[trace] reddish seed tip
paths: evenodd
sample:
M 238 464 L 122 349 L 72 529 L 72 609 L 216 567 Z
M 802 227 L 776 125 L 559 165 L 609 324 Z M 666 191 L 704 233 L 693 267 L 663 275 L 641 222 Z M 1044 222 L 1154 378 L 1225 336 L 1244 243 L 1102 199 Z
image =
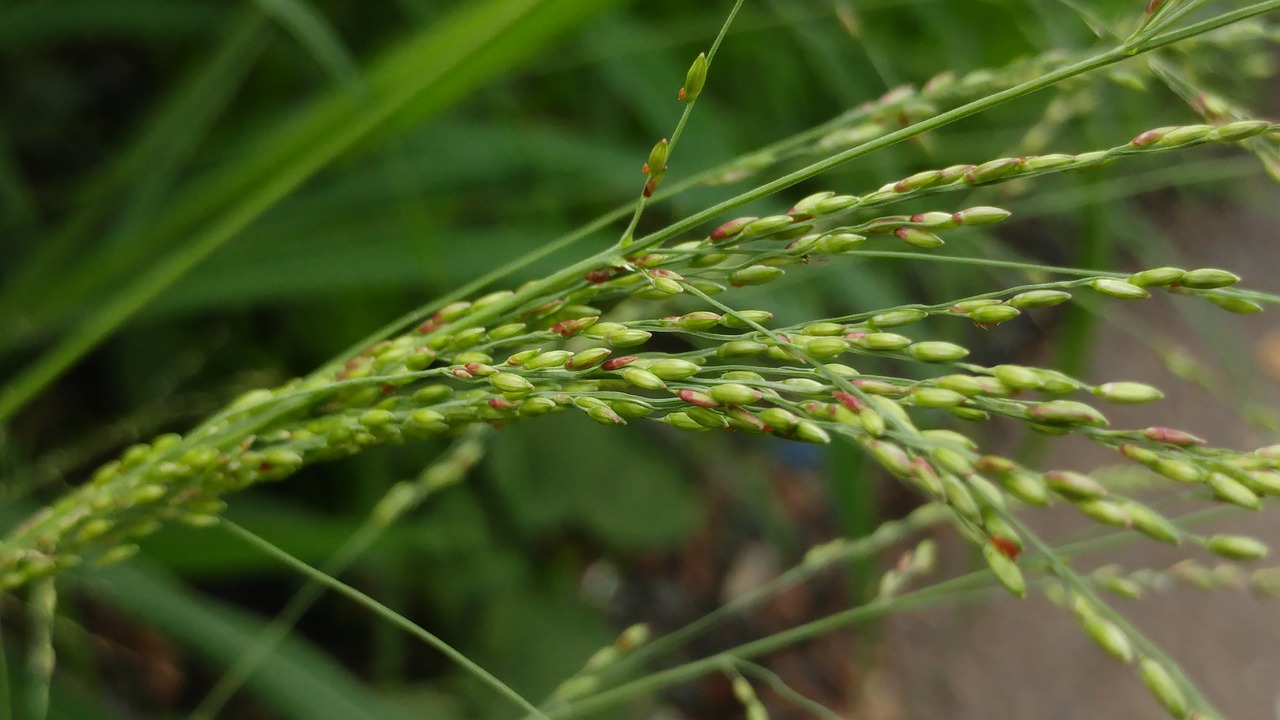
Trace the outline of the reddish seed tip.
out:
M 1002 554 L 1011 560 L 1016 560 L 1021 551 L 1017 543 L 1007 538 L 991 534 L 988 538 L 989 542 Z
M 387 395 L 394 394 L 398 388 L 395 385 L 387 384 L 381 386 L 380 390 L 382 394 Z
M 268 462 L 262 462 L 258 467 L 258 471 L 263 473 L 268 472 L 273 469 L 274 466 Z
M 682 87 L 678 93 L 678 100 L 685 101 L 687 97 L 687 93 L 686 89 Z
M 647 176 L 650 172 L 650 168 L 648 164 L 644 163 L 642 166 L 642 174 L 646 175 Z
M 615 370 L 630 364 L 639 359 L 638 356 L 622 356 L 624 357 L 612 358 L 605 361 L 601 366 L 602 370 L 609 371 Z
M 600 284 L 608 281 L 612 276 L 612 271 L 608 269 L 599 269 L 597 270 L 590 271 L 583 275 L 585 281 L 595 284 Z
M 863 405 L 862 401 L 850 394 L 842 392 L 834 392 L 833 396 L 840 404 L 853 411 L 858 411 L 862 409 Z

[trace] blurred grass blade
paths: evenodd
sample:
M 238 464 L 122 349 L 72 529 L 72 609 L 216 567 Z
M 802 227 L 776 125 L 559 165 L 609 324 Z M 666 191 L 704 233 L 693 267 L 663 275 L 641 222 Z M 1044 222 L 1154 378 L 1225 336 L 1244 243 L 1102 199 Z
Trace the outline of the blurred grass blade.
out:
M 301 0 L 254 0 L 255 4 L 265 13 L 274 19 L 297 40 L 300 45 L 309 52 L 320 66 L 340 85 L 348 85 L 359 81 L 360 75 L 358 65 L 345 46 L 340 36 L 328 21 L 309 4 Z
M 357 97 L 335 92 L 263 139 L 256 149 L 176 207 L 173 214 L 157 220 L 144 246 L 177 248 L 145 269 L 126 268 L 124 288 L 103 302 L 55 346 L 29 366 L 0 392 L 0 423 L 9 419 L 42 389 L 134 315 L 145 304 L 330 163 L 375 134 L 408 125 L 447 105 L 483 80 L 510 67 L 560 33 L 611 4 L 597 0 L 494 0 L 469 6 L 406 41 L 379 60 L 368 74 L 368 94 Z M 186 220 L 194 215 L 197 220 L 193 228 Z M 103 267 L 91 258 L 89 267 Z
M 103 591 L 93 593 L 96 597 L 156 628 L 201 656 L 220 665 L 229 665 L 247 648 L 252 645 L 265 626 L 264 622 L 225 605 L 219 604 L 190 593 L 169 576 L 139 560 L 93 573 L 107 582 Z M 271 663 L 263 664 L 247 683 L 259 698 L 285 716 L 302 720 L 387 720 L 397 716 L 384 705 L 374 691 L 347 673 L 333 661 L 295 637 L 284 639 L 278 647 Z
M 154 113 L 142 127 L 135 143 L 77 194 L 73 204 L 77 211 L 25 258 L 0 293 L 0 313 L 19 320 L 0 333 L 0 348 L 23 340 L 24 324 L 39 326 L 41 316 L 36 309 L 80 297 L 75 290 L 82 274 L 68 269 L 88 244 L 87 238 L 106 224 L 111 214 L 118 212 L 113 234 L 124 236 L 148 220 L 166 197 L 168 189 L 239 88 L 266 46 L 271 28 L 259 11 L 251 11 L 227 33 L 219 46 Z M 97 288 L 84 288 L 91 293 Z

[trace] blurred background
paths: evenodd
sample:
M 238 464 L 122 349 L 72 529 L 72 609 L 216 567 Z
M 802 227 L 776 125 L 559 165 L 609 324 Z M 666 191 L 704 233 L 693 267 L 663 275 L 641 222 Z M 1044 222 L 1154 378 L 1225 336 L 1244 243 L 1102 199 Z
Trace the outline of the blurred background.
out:
M 389 321 L 637 197 L 648 148 L 672 131 L 683 107 L 675 98 L 690 60 L 709 46 L 732 3 L 599 0 L 425 1 L 8 0 L 0 3 L 0 408 L 0 528 L 8 529 L 134 441 L 188 429 L 242 391 L 304 374 Z M 341 577 L 436 633 L 529 698 L 542 698 L 633 622 L 672 631 L 796 563 L 814 543 L 866 534 L 919 502 L 844 447 L 820 451 L 769 440 L 674 433 L 638 422 L 621 431 L 558 416 L 493 432 L 479 468 L 393 528 Z M 1007 0 L 750 0 L 729 32 L 666 182 L 720 165 L 944 70 L 963 75 L 1045 53 L 1103 47 L 1096 30 L 1130 27 L 1142 3 L 1094 0 L 1089 23 L 1068 5 Z M 50 718 L 185 718 L 303 582 L 272 559 L 216 530 L 166 528 L 117 569 L 77 572 L 61 581 Z M 1113 670 L 1067 617 L 1041 601 L 999 601 L 835 633 L 765 660 L 788 684 L 846 718 L 1161 717 L 1136 680 Z M 1248 152 L 1228 147 L 1138 159 L 1104 171 L 943 196 L 893 213 L 995 204 L 1016 213 L 995 235 L 957 231 L 947 253 L 1109 269 L 1214 265 L 1236 270 L 1251 288 L 1280 292 L 1274 181 Z M 1266 316 L 1239 319 L 1182 298 L 1160 298 L 1138 307 L 1075 303 L 990 331 L 940 324 L 929 332 L 972 346 L 976 362 L 1041 362 L 1092 380 L 1143 379 L 1165 387 L 1171 399 L 1114 421 L 1178 426 L 1234 448 L 1276 442 L 1280 333 Z M 438 654 L 346 600 L 325 595 L 219 718 L 505 718 L 509 710 Z M 765 215 L 819 189 L 861 194 L 918 170 L 1034 152 L 1076 152 L 1119 145 L 1148 127 L 1197 122 L 1197 114 L 1139 61 L 1013 103 L 841 168 L 741 212 Z M 1129 610 L 1238 718 L 1275 716 L 1280 638 L 1275 608 L 1242 596 L 1175 591 Z M 315 566 L 336 552 L 394 482 L 417 476 L 446 445 L 428 443 L 373 451 L 232 497 L 228 517 Z M 1024 281 L 1021 274 L 870 257 L 797 270 L 763 290 L 734 292 L 735 307 L 771 309 L 785 323 L 912 302 L 939 302 Z M 681 649 L 665 663 L 692 659 L 866 601 L 894 553 L 795 589 Z M 1170 51 L 1165 59 L 1260 116 L 1276 114 L 1273 35 Z M 719 675 L 678 687 L 605 717 L 736 718 L 744 711 Z M 692 189 L 651 208 L 640 227 L 651 230 L 815 159 L 812 153 Z M 6 687 L 0 710 L 26 719 L 26 596 L 0 597 Z M 1081 449 L 968 427 L 990 448 L 1084 471 L 1112 461 Z M 616 240 L 618 224 L 523 269 L 495 287 L 511 287 Z M 947 573 L 969 567 L 970 551 L 941 531 Z M 774 718 L 811 717 L 762 689 Z M 1073 529 L 1065 517 L 1032 516 L 1052 537 Z M 887 130 L 947 108 L 923 108 L 881 122 Z M 1172 561 L 1135 552 L 1123 558 L 1134 567 Z

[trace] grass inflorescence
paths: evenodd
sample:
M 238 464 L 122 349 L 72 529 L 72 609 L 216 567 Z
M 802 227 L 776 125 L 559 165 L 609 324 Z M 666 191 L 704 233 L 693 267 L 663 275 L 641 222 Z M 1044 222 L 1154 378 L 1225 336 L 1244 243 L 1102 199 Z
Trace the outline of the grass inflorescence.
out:
M 375 447 L 465 433 L 560 413 L 578 413 L 609 427 L 651 422 L 693 433 L 729 431 L 819 445 L 850 442 L 929 503 L 901 524 L 885 524 L 862 545 L 839 542 L 813 548 L 801 566 L 725 611 L 730 614 L 819 570 L 946 519 L 980 550 L 988 571 L 933 589 L 911 590 L 933 571 L 935 546 L 921 543 L 882 578 L 876 595 L 857 618 L 999 584 L 1018 597 L 1042 592 L 1071 613 L 1104 651 L 1132 667 L 1174 717 L 1214 717 L 1214 710 L 1169 658 L 1106 604 L 1099 590 L 1129 597 L 1175 582 L 1276 593 L 1274 571 L 1185 561 L 1167 570 L 1075 572 L 1067 549 L 1050 547 L 1017 517 L 1023 506 L 1069 505 L 1094 524 L 1177 546 L 1193 545 L 1238 564 L 1266 558 L 1267 545 L 1242 533 L 1203 533 L 1128 492 L 1071 468 L 1045 468 L 980 446 L 982 423 L 1011 423 L 1046 435 L 1083 437 L 1195 499 L 1254 511 L 1280 492 L 1280 445 L 1244 450 L 1213 447 L 1186 430 L 1161 425 L 1113 427 L 1106 406 L 1158 402 L 1164 391 L 1123 377 L 1093 382 L 1048 367 L 972 361 L 976 349 L 956 340 L 956 322 L 996 332 L 1077 300 L 1207 302 L 1229 313 L 1257 314 L 1280 297 L 1240 287 L 1229 268 L 1163 266 L 1123 272 L 951 257 L 1028 276 L 976 294 L 778 322 L 767 304 L 739 309 L 734 292 L 873 257 L 926 258 L 1013 218 L 1018 210 L 947 199 L 1017 180 L 1025 194 L 1052 175 L 1105 169 L 1140 157 L 1245 143 L 1267 163 L 1274 154 L 1280 125 L 1249 117 L 1238 105 L 1203 93 L 1167 59 L 1145 64 L 1137 56 L 1168 46 L 1247 47 L 1276 41 L 1276 31 L 1252 18 L 1278 5 L 1269 1 L 1188 24 L 1187 14 L 1203 2 L 1151 2 L 1137 30 L 1112 49 L 1092 54 L 1047 53 L 994 70 L 940 75 L 919 88 L 903 87 L 804 133 L 687 179 L 662 181 L 679 167 L 679 138 L 699 96 L 714 87 L 716 51 L 725 35 L 692 61 L 678 96 L 686 109 L 670 138 L 657 141 L 648 155 L 639 199 L 590 227 L 631 215 L 611 247 L 514 289 L 470 292 L 438 302 L 306 377 L 245 393 L 187 435 L 169 434 L 130 447 L 73 490 L 8 532 L 0 546 L 0 590 L 34 584 L 42 613 L 52 616 L 52 578 L 86 559 L 105 565 L 128 559 L 140 540 L 171 521 L 205 528 L 220 524 L 230 494 L 287 478 L 307 465 L 352 456 Z M 1056 83 L 1076 82 L 1096 68 L 1155 75 L 1194 103 L 1206 123 L 1160 126 L 1103 149 L 996 157 L 918 171 L 848 195 L 842 187 L 783 200 L 793 187 L 837 166 Z M 657 640 L 630 630 L 536 709 L 495 680 L 494 684 L 534 716 L 570 717 L 705 671 L 723 671 L 750 717 L 765 716 L 752 684 L 778 680 L 747 658 L 794 640 L 780 636 L 721 658 L 606 689 L 617 666 L 635 666 L 662 648 L 705 629 L 706 622 Z M 810 164 L 646 235 L 635 234 L 647 206 L 693 187 L 741 182 L 807 159 Z M 456 481 L 474 461 L 476 437 L 466 436 L 467 455 L 422 482 L 398 485 L 373 514 L 372 526 L 386 527 L 440 483 Z M 735 208 L 759 199 L 777 203 L 772 214 L 738 215 Z M 932 210 L 879 215 L 890 204 L 925 202 Z M 51 674 L 53 657 L 46 641 L 37 660 Z

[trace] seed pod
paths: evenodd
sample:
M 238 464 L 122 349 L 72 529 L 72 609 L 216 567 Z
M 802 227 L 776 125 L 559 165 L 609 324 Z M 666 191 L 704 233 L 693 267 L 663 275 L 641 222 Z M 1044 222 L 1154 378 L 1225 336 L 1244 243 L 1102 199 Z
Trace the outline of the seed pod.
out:
M 628 399 L 624 400 L 615 400 L 609 401 L 609 406 L 619 415 L 625 418 L 635 418 L 646 417 L 654 412 L 654 408 L 648 404 L 637 399 Z
M 930 229 L 950 229 L 959 226 L 961 222 L 956 218 L 957 214 L 935 211 L 914 214 L 909 217 L 910 222 L 917 224 Z
M 846 327 L 840 323 L 830 322 L 818 322 L 806 326 L 803 331 L 805 335 L 817 337 L 834 337 L 846 334 Z
M 1025 580 L 1015 561 L 1011 559 L 994 543 L 988 542 L 982 548 L 984 558 L 1000 583 L 1016 597 L 1023 598 L 1026 594 Z
M 1079 500 L 1104 498 L 1108 493 L 1105 487 L 1089 476 L 1077 472 L 1060 470 L 1045 473 L 1044 477 L 1049 488 L 1063 497 L 1074 501 Z
M 883 437 L 887 429 L 886 423 L 882 415 L 869 407 L 865 407 L 857 412 L 858 422 L 869 435 L 873 437 Z
M 853 385 L 866 394 L 880 396 L 898 396 L 906 393 L 906 388 L 897 385 L 889 382 L 859 378 L 852 381 Z
M 616 413 L 608 404 L 589 408 L 587 412 L 588 417 L 597 422 L 606 425 L 613 425 L 626 424 L 625 420 Z
M 667 139 L 663 138 L 652 148 L 645 166 L 645 173 L 650 174 L 658 172 L 666 167 L 669 150 L 669 143 Z
M 1225 295 L 1207 294 L 1203 297 L 1224 310 L 1237 314 L 1253 314 L 1262 312 L 1263 308 L 1260 304 L 1240 297 Z
M 771 407 L 760 412 L 759 417 L 764 422 L 771 428 L 776 429 L 788 430 L 794 427 L 801 419 L 786 409 L 775 407 Z
M 933 447 L 929 452 L 931 459 L 940 467 L 962 477 L 967 477 L 975 472 L 973 465 L 963 453 L 947 447 Z
M 609 371 L 613 371 L 628 366 L 640 359 L 636 356 L 619 356 L 621 357 L 611 358 L 603 362 L 600 366 L 602 370 Z
M 1031 156 L 1026 158 L 1023 167 L 1024 171 L 1029 172 L 1034 172 L 1061 167 L 1072 163 L 1076 160 L 1074 156 L 1065 154 L 1049 154 L 1038 156 Z
M 1280 444 L 1261 447 L 1254 450 L 1253 454 L 1259 457 L 1274 461 L 1280 462 Z
M 678 318 L 676 322 L 678 326 L 685 330 L 698 331 L 709 329 L 719 324 L 722 316 L 717 313 L 705 311 L 697 311 L 688 313 Z
M 1175 524 L 1149 507 L 1133 501 L 1129 501 L 1124 504 L 1124 509 L 1129 518 L 1130 524 L 1134 529 L 1153 539 L 1177 546 L 1181 542 L 1182 532 Z
M 1163 134 L 1158 143 L 1165 146 L 1178 146 L 1210 139 L 1215 129 L 1212 125 L 1187 125 L 1173 128 Z
M 1173 267 L 1159 267 L 1135 273 L 1127 278 L 1128 283 L 1141 287 L 1166 286 L 1179 281 L 1185 274 L 1185 270 Z
M 807 420 L 800 420 L 793 429 L 794 437 L 799 440 L 815 444 L 829 444 L 831 441 L 829 434 L 819 426 L 811 421 Z
M 813 215 L 826 214 L 817 210 L 817 207 L 820 202 L 832 197 L 836 194 L 831 191 L 824 191 L 806 197 L 796 203 L 793 207 L 789 214 Z
M 717 242 L 731 238 L 741 233 L 743 229 L 752 222 L 758 219 L 756 216 L 747 216 L 734 219 L 726 222 L 714 229 L 709 235 L 709 239 L 713 242 Z
M 709 429 L 721 429 L 727 426 L 728 422 L 725 416 L 718 412 L 707 408 L 695 406 L 691 406 L 684 410 L 685 414 L 695 422 Z
M 709 394 L 693 389 L 685 388 L 677 391 L 676 395 L 685 403 L 699 407 L 709 408 L 714 407 L 718 407 L 720 403 L 716 402 Z
M 705 53 L 700 53 L 691 65 L 686 75 L 685 83 L 679 94 L 679 99 L 685 102 L 693 102 L 700 93 L 705 83 L 708 67 L 708 61 Z
M 1262 494 L 1273 495 L 1280 495 L 1280 472 L 1255 470 L 1256 471 L 1248 471 L 1244 477 L 1248 479 L 1240 478 L 1251 489 L 1255 492 Z
M 993 224 L 1004 220 L 1012 215 L 1009 211 L 999 208 L 987 206 L 979 206 L 960 211 L 954 215 L 963 226 L 975 226 Z
M 916 475 L 916 467 L 907 453 L 897 445 L 886 441 L 876 440 L 871 440 L 864 443 L 874 459 L 886 469 L 899 477 L 908 478 Z
M 1132 644 L 1127 635 L 1119 627 L 1095 614 L 1091 614 L 1081 618 L 1081 623 L 1087 634 L 1106 652 L 1122 662 L 1127 664 L 1133 660 L 1134 654 Z
M 705 431 L 711 429 L 695 421 L 685 412 L 673 412 L 662 417 L 660 421 L 682 430 L 697 431 Z
M 563 367 L 567 370 L 574 371 L 578 371 L 593 368 L 602 363 L 611 355 L 612 351 L 606 348 L 601 348 L 597 347 L 588 349 L 581 352 L 577 353 L 565 363 Z
M 900 193 L 927 188 L 935 185 L 944 178 L 940 170 L 930 170 L 913 174 L 893 184 L 892 188 L 894 192 Z
M 1180 286 L 1196 289 L 1215 289 L 1229 286 L 1239 282 L 1240 277 L 1225 270 L 1210 268 L 1203 268 L 1186 272 L 1179 281 Z
M 792 225 L 795 221 L 790 215 L 775 215 L 759 218 L 754 220 L 743 227 L 740 234 L 743 239 L 748 238 L 765 236 Z
M 643 330 L 626 328 L 608 333 L 603 339 L 606 343 L 616 348 L 626 348 L 640 345 L 646 342 L 652 337 L 652 333 Z
M 727 341 L 719 346 L 716 350 L 717 355 L 721 357 L 735 357 L 759 355 L 769 349 L 769 346 L 759 342 L 743 340 Z
M 1074 401 L 1064 400 L 1052 400 L 1035 406 L 1027 411 L 1028 416 L 1045 423 L 1056 424 L 1075 424 L 1098 427 L 1105 426 L 1109 424 L 1105 417 L 1095 409 L 1085 404 Z
M 893 231 L 893 235 L 913 246 L 925 249 L 939 247 L 945 243 L 936 233 L 916 227 L 904 226 L 906 227 L 900 227 Z
M 899 334 L 882 332 L 874 332 L 852 338 L 854 343 L 864 348 L 872 350 L 897 350 L 902 349 L 912 344 L 911 339 Z
M 954 343 L 939 341 L 923 341 L 912 345 L 906 350 L 907 354 L 918 360 L 926 362 L 948 362 L 958 360 L 968 355 L 969 351 L 965 348 Z
M 1019 171 L 1025 160 L 1024 158 L 1001 158 L 980 164 L 964 174 L 964 181 L 971 184 L 977 184 L 989 182 L 1000 179 Z
M 519 406 L 518 411 L 522 416 L 535 417 L 547 414 L 558 409 L 558 405 L 553 399 L 542 397 L 532 397 L 524 400 Z
M 697 374 L 702 368 L 698 364 L 678 358 L 664 358 L 655 362 L 648 367 L 649 372 L 663 380 L 670 381 L 682 380 Z
M 1074 502 L 1076 506 L 1084 515 L 1105 524 L 1121 527 L 1127 527 L 1130 523 L 1130 518 L 1122 506 L 1107 500 L 1099 499 L 1087 499 Z
M 555 350 L 542 353 L 525 361 L 524 367 L 531 370 L 550 369 L 562 367 L 566 361 L 572 357 L 573 353 L 562 350 Z
M 1006 304 L 990 305 L 973 309 L 968 313 L 968 317 L 977 324 L 986 326 L 999 324 L 1017 318 L 1022 313 L 1017 308 Z
M 583 331 L 583 334 L 590 337 L 603 338 L 610 333 L 628 329 L 625 324 L 614 322 L 597 322 Z M 640 276 L 633 276 L 638 278 Z
M 834 196 L 821 200 L 814 204 L 812 210 L 812 214 L 823 215 L 835 213 L 844 211 L 856 205 L 860 202 L 860 198 L 850 195 L 834 195 Z
M 1015 389 L 1039 389 L 1043 383 L 1040 375 L 1036 373 L 1032 369 L 1016 365 L 1004 364 L 992 368 L 993 375 L 1004 384 Z
M 1103 294 L 1120 299 L 1144 299 L 1150 297 L 1150 293 L 1142 287 L 1123 281 L 1111 278 L 1099 278 L 1089 282 L 1090 287 Z
M 1228 476 L 1217 472 L 1208 474 L 1207 483 L 1214 491 L 1218 497 L 1232 504 L 1249 509 L 1257 510 L 1261 509 L 1261 501 L 1255 493 L 1243 484 Z
M 1063 291 L 1045 289 L 1028 291 L 1013 296 L 1007 301 L 1007 305 L 1019 309 L 1024 309 L 1048 307 L 1060 304 L 1071 299 L 1071 294 Z
M 828 391 L 828 386 L 818 381 L 808 378 L 788 378 L 780 382 L 797 393 L 811 395 L 825 395 Z
M 773 314 L 767 311 L 757 310 L 736 310 L 723 316 L 719 323 L 725 327 L 735 329 L 743 329 L 753 327 L 752 323 L 757 324 L 762 324 L 773 318 Z
M 947 474 L 941 474 L 940 479 L 945 497 L 948 505 L 965 518 L 976 524 L 982 523 L 981 510 L 966 486 L 957 478 L 953 475 Z
M 843 232 L 836 232 L 820 236 L 813 244 L 813 251 L 825 254 L 837 254 L 854 249 L 863 244 L 866 240 L 865 236 L 853 233 Z
M 524 377 L 510 373 L 498 373 L 489 376 L 489 382 L 492 386 L 505 394 L 518 395 L 526 395 L 534 389 L 533 384 Z
M 1188 462 L 1170 458 L 1159 458 L 1150 466 L 1154 471 L 1163 476 L 1176 482 L 1191 484 L 1203 482 L 1206 475 L 1205 471 Z
M 1142 436 L 1153 441 L 1176 446 L 1184 446 L 1203 445 L 1206 441 L 1187 432 L 1168 427 L 1154 426 L 1139 431 Z
M 1251 537 L 1236 535 L 1219 534 L 1208 537 L 1203 540 L 1203 546 L 1211 552 L 1225 558 L 1248 561 L 1258 560 L 1266 557 L 1269 551 L 1267 545 Z
M 1126 381 L 1104 383 L 1092 389 L 1093 394 L 1110 402 L 1132 404 L 1156 401 L 1164 397 L 1163 392 L 1156 388 L 1142 383 Z
M 948 312 L 955 314 L 962 314 L 966 315 L 976 308 L 999 305 L 1003 302 L 995 298 L 976 298 L 974 299 L 964 300 L 956 303 L 949 308 Z
M 940 388 L 921 387 L 910 393 L 913 404 L 920 407 L 941 408 L 952 407 L 961 405 L 968 399 L 963 394 L 953 391 Z
M 947 412 L 960 419 L 973 422 L 980 422 L 990 419 L 990 414 L 985 411 L 970 407 L 957 406 L 955 407 L 947 408 Z
M 745 385 L 734 383 L 726 383 L 712 386 L 708 391 L 711 397 L 718 402 L 730 405 L 748 405 L 760 400 L 762 396 L 759 391 Z
M 824 360 L 834 358 L 848 351 L 849 347 L 848 341 L 837 337 L 819 337 L 813 339 L 804 346 L 805 352 L 815 360 Z
M 960 374 L 955 374 L 935 378 L 933 382 L 935 386 L 963 394 L 967 396 L 984 395 L 984 385 L 977 377 Z M 914 345 L 909 351 L 915 349 Z
M 1178 720 L 1186 720 L 1188 713 L 1188 706 L 1185 696 L 1175 680 L 1159 662 L 1151 658 L 1144 656 L 1139 659 L 1138 665 L 1140 677 L 1145 685 L 1170 714 Z
M 876 328 L 883 328 L 896 327 L 916 323 L 928 317 L 928 313 L 922 310 L 910 308 L 893 310 L 875 315 L 868 320 L 868 324 Z
M 627 367 L 621 370 L 621 377 L 629 383 L 637 387 L 648 390 L 656 390 L 663 389 L 667 386 L 660 377 L 649 371 L 636 367 Z
M 753 434 L 762 434 L 768 432 L 770 428 L 758 417 L 748 410 L 740 406 L 727 406 L 723 411 L 729 424 L 730 428 Z

